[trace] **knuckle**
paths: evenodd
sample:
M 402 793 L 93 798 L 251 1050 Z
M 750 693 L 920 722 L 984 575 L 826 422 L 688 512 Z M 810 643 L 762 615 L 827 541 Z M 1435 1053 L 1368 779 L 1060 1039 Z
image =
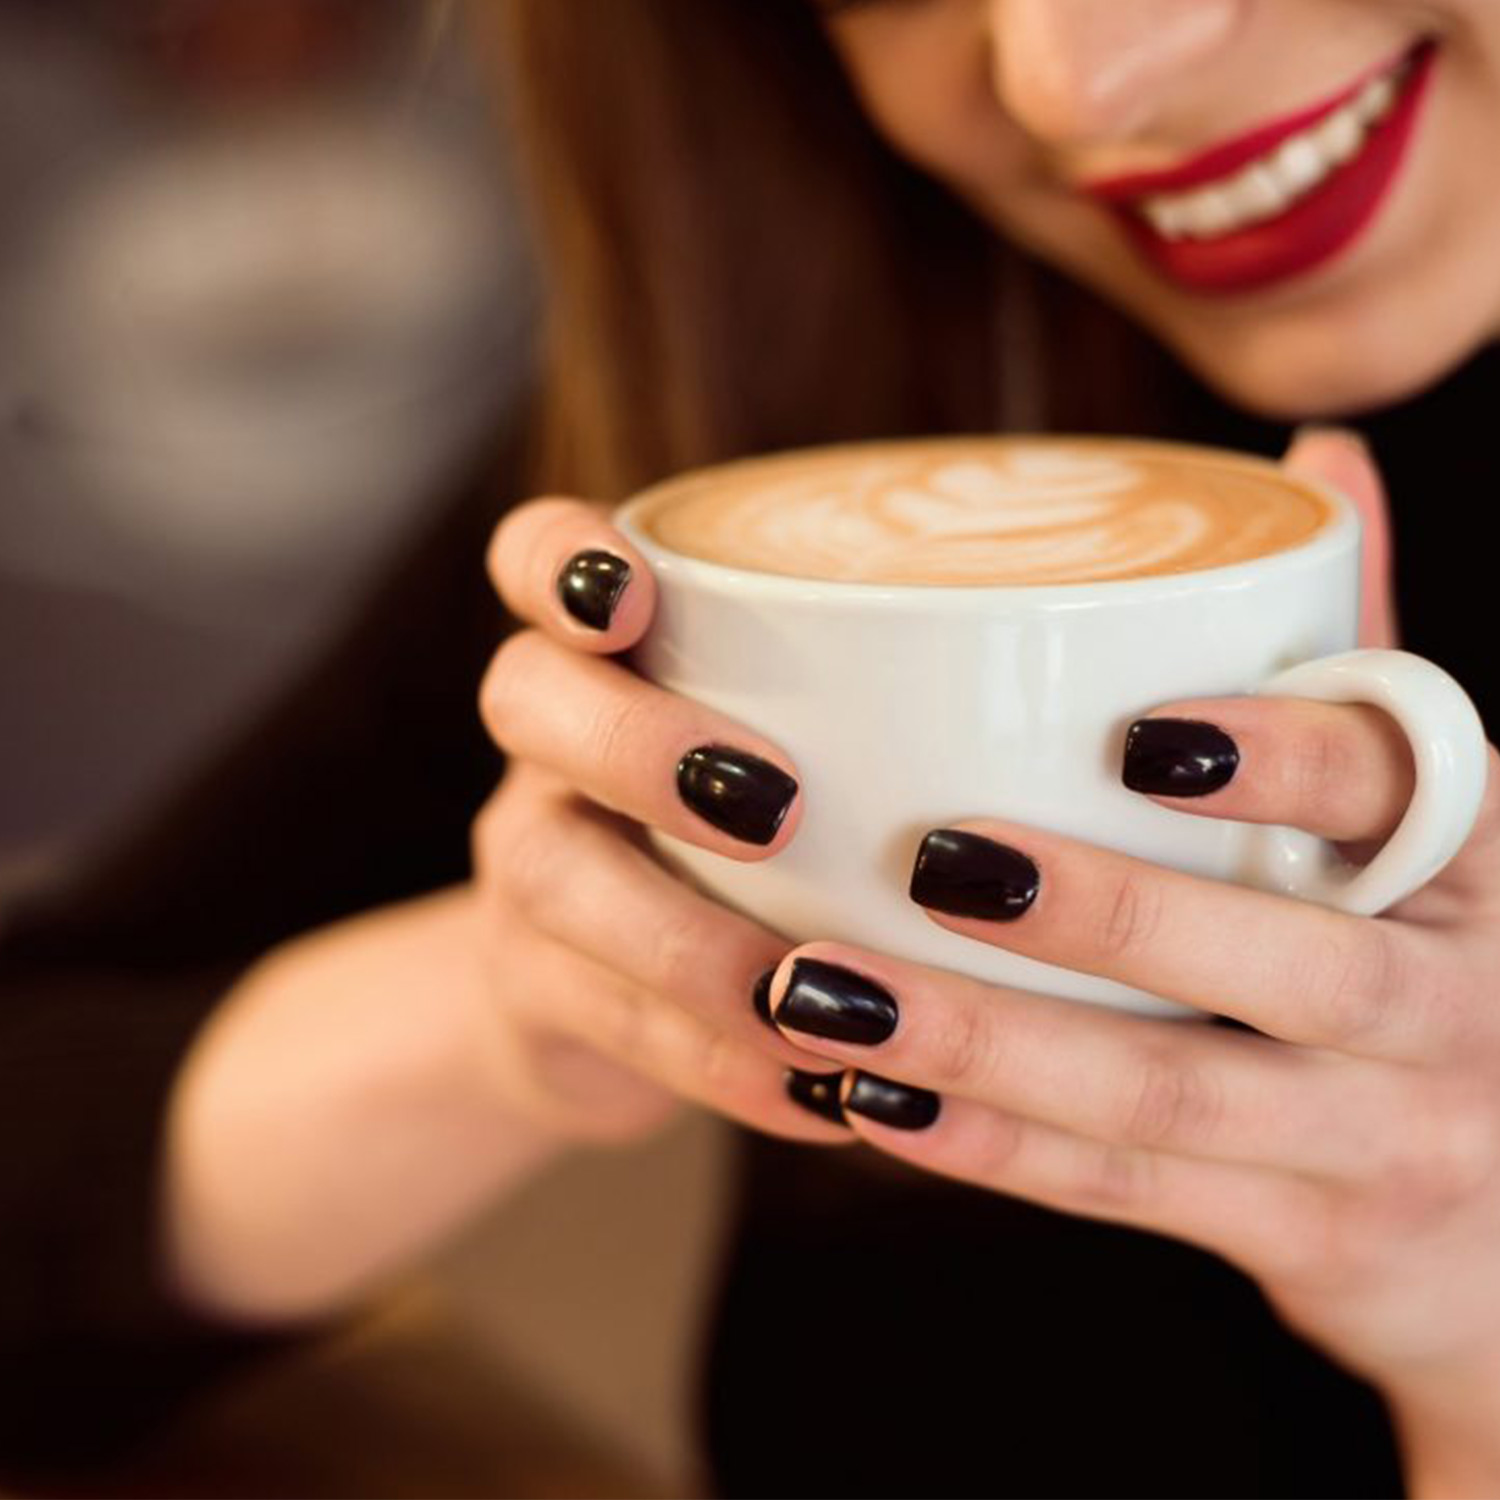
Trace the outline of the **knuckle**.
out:
M 946 1008 L 939 1023 L 935 1025 L 930 1039 L 927 1066 L 932 1082 L 940 1092 L 959 1090 L 965 1085 L 992 1072 L 991 1031 L 976 1004 L 960 1004 Z
M 1316 810 L 1324 810 L 1344 792 L 1358 772 L 1348 737 L 1335 723 L 1320 721 L 1306 728 L 1299 736 L 1290 754 L 1287 771 L 1290 796 L 1297 817 L 1301 818 Z
M 505 892 L 513 906 L 528 920 L 536 921 L 548 911 L 560 890 L 566 886 L 568 862 L 556 821 L 539 815 L 506 819 L 487 844 L 485 859 L 489 879 Z
M 1114 1134 L 1122 1144 L 1141 1147 L 1202 1146 L 1214 1139 L 1222 1114 L 1222 1097 L 1208 1073 L 1188 1060 L 1156 1047 L 1146 1050 L 1131 1074 L 1134 1082 L 1122 1092 L 1120 1114 Z
M 1277 1226 L 1278 1233 L 1264 1246 L 1263 1265 L 1281 1285 L 1304 1296 L 1320 1298 L 1330 1292 L 1346 1291 L 1352 1278 L 1359 1272 L 1367 1255 L 1364 1235 L 1355 1229 L 1355 1219 L 1345 1198 L 1322 1189 L 1311 1189 L 1298 1204 L 1298 1211 Z
M 600 1044 L 607 1053 L 619 1059 L 639 1058 L 645 1054 L 649 1023 L 648 1004 L 646 997 L 632 986 L 611 985 L 601 991 L 595 1023 L 599 1029 L 597 1034 Z
M 550 794 L 538 777 L 535 766 L 513 759 L 505 767 L 498 786 L 476 814 L 470 828 L 470 852 L 476 879 L 483 885 L 503 883 L 506 863 L 519 830 L 532 823 L 547 822 L 564 813 L 566 804 Z
M 1161 920 L 1161 893 L 1148 873 L 1136 869 L 1127 869 L 1118 879 L 1103 906 L 1095 935 L 1095 946 L 1099 957 L 1107 961 L 1116 960 L 1150 944 Z
M 729 1097 L 736 1093 L 741 1055 L 740 1050 L 728 1033 L 706 1024 L 699 1024 L 694 1029 L 690 1060 L 691 1076 L 702 1093 L 709 1098 Z
M 1393 1137 L 1370 1146 L 1367 1169 L 1368 1175 L 1362 1186 L 1363 1192 L 1391 1212 L 1404 1209 L 1418 1190 L 1425 1196 L 1427 1188 L 1425 1177 L 1428 1167 L 1434 1164 L 1428 1150 L 1418 1139 L 1422 1127 L 1408 1118 Z
M 1492 1104 L 1486 1099 L 1481 1105 L 1465 1101 L 1438 1110 L 1427 1160 L 1427 1178 L 1445 1202 L 1465 1201 L 1492 1182 L 1500 1165 L 1500 1124 Z
M 1500 1130 L 1493 1105 L 1460 1092 L 1437 1096 L 1431 1093 L 1402 1110 L 1400 1128 L 1374 1161 L 1374 1188 L 1389 1211 L 1430 1221 L 1433 1214 L 1468 1200 L 1493 1179 L 1497 1165 L 1497 1136 Z
M 610 694 L 599 701 L 584 730 L 583 739 L 586 754 L 606 778 L 613 780 L 625 778 L 638 770 L 641 748 L 660 727 L 660 710 L 643 692 L 626 691 L 616 694 Z
M 1122 1145 L 1108 1145 L 1095 1151 L 1080 1174 L 1074 1193 L 1075 1200 L 1083 1209 L 1113 1214 L 1138 1212 L 1150 1201 L 1157 1165 L 1151 1153 Z
M 1404 950 L 1391 927 L 1375 919 L 1364 923 L 1358 938 L 1351 941 L 1334 934 L 1320 948 L 1302 978 L 1299 993 L 1307 996 L 1319 1035 L 1336 1046 L 1356 1046 L 1382 1033 L 1389 1025 L 1392 1011 L 1401 997 L 1411 997 L 1413 980 Z
M 1029 1126 L 1018 1116 L 993 1111 L 988 1117 L 982 1146 L 978 1153 L 978 1179 L 1003 1191 L 1024 1158 Z
M 667 913 L 659 920 L 647 940 L 645 978 L 660 992 L 675 997 L 695 996 L 703 990 L 713 956 L 702 922 L 691 913 Z

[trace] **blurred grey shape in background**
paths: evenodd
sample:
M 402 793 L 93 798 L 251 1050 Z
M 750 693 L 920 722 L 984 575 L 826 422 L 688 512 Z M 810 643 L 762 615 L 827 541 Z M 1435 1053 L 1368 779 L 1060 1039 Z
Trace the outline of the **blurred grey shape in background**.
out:
M 405 0 L 108 0 L 70 7 L 0 0 L 0 575 L 0 925 L 7 895 L 56 876 L 113 830 L 127 825 L 234 732 L 335 626 L 445 491 L 470 472 L 525 375 L 534 302 L 530 269 L 509 200 L 494 103 L 447 5 Z

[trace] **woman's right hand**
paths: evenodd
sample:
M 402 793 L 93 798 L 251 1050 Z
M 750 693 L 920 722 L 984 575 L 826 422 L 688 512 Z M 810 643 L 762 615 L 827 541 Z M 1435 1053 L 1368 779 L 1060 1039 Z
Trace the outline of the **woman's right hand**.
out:
M 474 827 L 475 872 L 505 1026 L 511 1089 L 545 1125 L 585 1139 L 624 1139 L 651 1129 L 683 1098 L 775 1135 L 818 1143 L 847 1143 L 851 1133 L 816 1111 L 825 1102 L 836 1113 L 838 1073 L 822 1082 L 805 1073 L 806 1059 L 757 1014 L 752 995 L 792 944 L 716 903 L 677 879 L 650 851 L 645 825 L 738 860 L 771 859 L 794 836 L 801 808 L 792 764 L 778 748 L 731 720 L 652 685 L 611 657 L 639 641 L 652 617 L 656 587 L 644 560 L 607 521 L 604 507 L 545 498 L 519 507 L 502 522 L 490 547 L 490 572 L 506 608 L 524 624 L 497 652 L 480 691 L 484 723 L 508 759 L 508 772 Z

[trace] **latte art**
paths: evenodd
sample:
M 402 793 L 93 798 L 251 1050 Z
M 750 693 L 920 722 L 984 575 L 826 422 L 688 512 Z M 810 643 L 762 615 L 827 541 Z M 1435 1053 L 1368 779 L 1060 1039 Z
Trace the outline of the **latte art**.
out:
M 1333 516 L 1327 501 L 1268 462 L 1207 450 L 1113 440 L 996 438 L 918 441 L 824 449 L 745 461 L 682 477 L 644 495 L 631 510 L 637 525 L 672 551 L 737 568 L 831 581 L 931 585 L 1038 585 L 1095 582 L 1210 569 L 1285 550 L 1313 537 Z

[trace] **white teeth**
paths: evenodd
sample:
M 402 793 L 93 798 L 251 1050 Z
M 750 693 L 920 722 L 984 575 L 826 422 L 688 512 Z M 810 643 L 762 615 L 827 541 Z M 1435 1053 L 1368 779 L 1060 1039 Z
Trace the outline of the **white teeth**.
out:
M 1314 138 L 1327 157 L 1337 165 L 1342 165 L 1357 155 L 1364 139 L 1364 128 L 1351 109 L 1343 109 L 1332 114 L 1315 129 Z
M 1182 201 L 1163 198 L 1149 198 L 1140 203 L 1140 210 L 1161 237 L 1172 240 L 1179 239 L 1187 232 L 1188 222 Z
M 1407 65 L 1371 80 L 1354 99 L 1312 127 L 1286 139 L 1271 153 L 1216 184 L 1184 193 L 1154 195 L 1138 201 L 1136 206 L 1160 236 L 1168 240 L 1212 238 L 1273 218 L 1318 187 L 1333 171 L 1358 156 L 1370 131 L 1389 114 L 1397 100 Z
M 1398 90 L 1396 80 L 1390 75 L 1383 75 L 1370 83 L 1355 100 L 1356 109 L 1363 123 L 1368 124 L 1375 123 L 1387 113 L 1395 102 Z
M 1234 202 L 1226 188 L 1209 188 L 1200 191 L 1195 197 L 1193 204 L 1193 213 L 1189 220 L 1189 231 L 1196 237 L 1210 237 L 1224 233 L 1235 223 L 1238 216 Z
M 1287 207 L 1291 197 L 1269 165 L 1256 164 L 1243 171 L 1234 181 L 1230 190 L 1238 218 L 1254 221 L 1274 217 Z
M 1288 196 L 1300 196 L 1326 178 L 1329 166 L 1317 144 L 1303 136 L 1294 136 L 1285 141 L 1270 160 L 1269 167 L 1274 173 Z

